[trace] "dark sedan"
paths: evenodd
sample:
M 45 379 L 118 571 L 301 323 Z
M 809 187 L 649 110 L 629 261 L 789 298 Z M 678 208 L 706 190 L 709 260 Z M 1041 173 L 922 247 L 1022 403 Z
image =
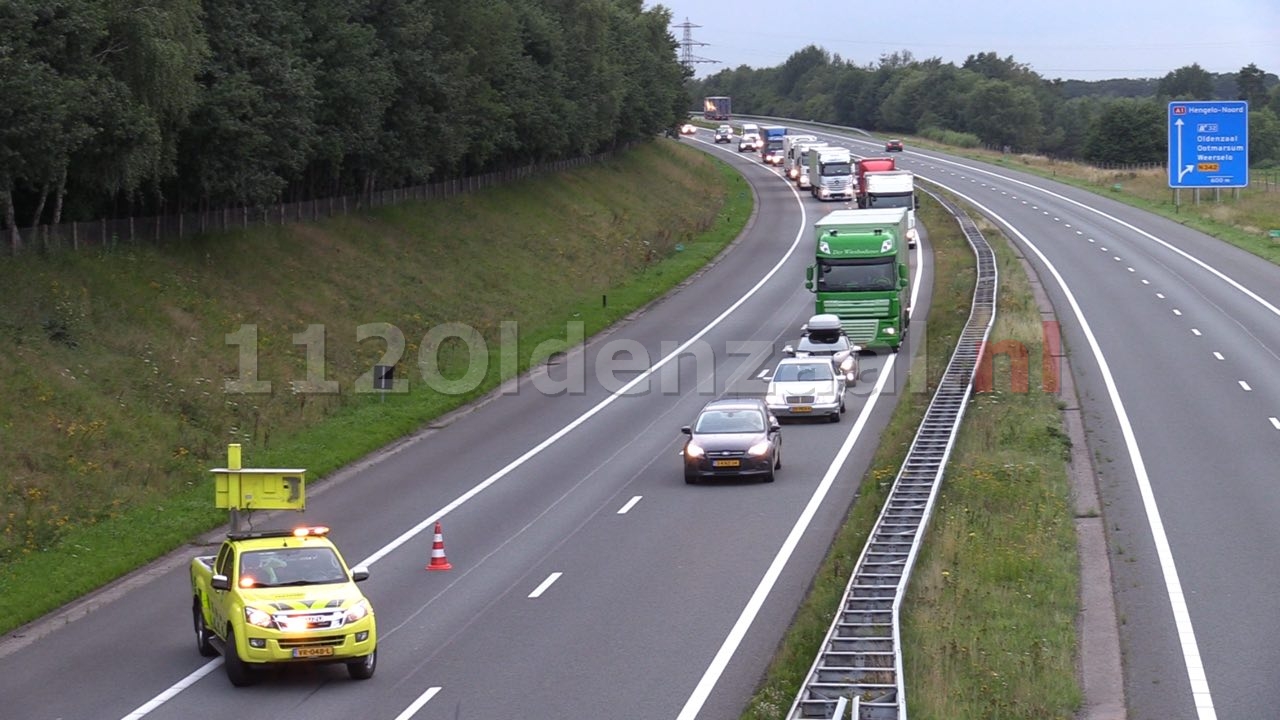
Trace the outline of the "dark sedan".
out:
M 765 482 L 773 482 L 775 471 L 781 467 L 781 433 L 778 421 L 761 398 L 729 398 L 709 402 L 700 412 L 693 425 L 683 427 L 682 432 L 689 436 L 682 451 L 686 483 L 695 484 L 700 480 L 724 477 L 759 477 Z

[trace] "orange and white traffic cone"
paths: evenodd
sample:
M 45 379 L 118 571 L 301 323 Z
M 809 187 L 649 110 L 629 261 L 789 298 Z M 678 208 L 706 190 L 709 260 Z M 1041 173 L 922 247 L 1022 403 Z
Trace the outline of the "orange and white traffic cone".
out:
M 434 530 L 434 535 L 430 561 L 425 570 L 435 571 L 440 570 L 449 570 L 453 567 L 448 561 L 445 554 L 442 535 L 441 522 L 436 522 Z

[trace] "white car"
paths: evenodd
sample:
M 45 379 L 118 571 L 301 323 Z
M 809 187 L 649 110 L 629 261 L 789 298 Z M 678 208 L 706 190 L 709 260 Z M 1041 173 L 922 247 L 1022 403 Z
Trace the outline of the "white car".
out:
M 741 136 L 739 140 L 738 147 L 738 152 L 758 151 L 761 145 L 761 141 L 758 134 L 748 133 Z
M 845 409 L 846 378 L 827 357 L 794 357 L 781 360 L 770 378 L 765 400 L 770 412 L 779 418 L 826 416 L 830 422 L 839 422 Z
M 683 124 L 680 129 L 680 134 L 685 135 L 691 135 L 695 134 L 697 129 L 694 125 L 690 123 Z

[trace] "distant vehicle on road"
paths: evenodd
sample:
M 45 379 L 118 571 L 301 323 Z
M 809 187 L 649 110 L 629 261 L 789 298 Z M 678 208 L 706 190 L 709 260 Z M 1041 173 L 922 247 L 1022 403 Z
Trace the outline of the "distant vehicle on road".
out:
M 726 96 L 710 96 L 704 98 L 704 119 L 714 121 L 729 121 L 731 112 L 731 98 Z
M 885 152 L 903 152 L 903 140 L 891 139 L 886 142 L 885 147 Z
M 729 477 L 758 477 L 765 482 L 774 482 L 776 470 L 781 467 L 781 447 L 782 439 L 780 425 L 763 400 L 757 398 L 725 398 L 711 401 L 704 406 L 691 426 L 683 426 L 682 431 L 688 438 L 682 452 L 685 482 L 694 485 L 701 480 Z
M 682 125 L 679 132 L 683 135 L 692 135 L 696 133 L 696 126 L 687 122 L 686 124 Z
M 744 134 L 740 137 L 738 145 L 738 152 L 756 151 L 761 147 L 761 141 L 759 135 L 754 133 L 747 133 L 744 129 Z
M 731 126 L 727 125 L 721 125 L 716 129 L 714 136 L 714 143 L 730 143 L 733 138 L 733 130 Z
M 844 375 L 847 385 L 851 387 L 856 384 L 859 371 L 859 361 L 858 354 L 863 350 L 862 346 L 854 344 L 844 332 L 840 318 L 833 314 L 813 315 L 803 328 L 803 334 L 795 346 L 788 345 L 783 348 L 783 354 L 789 357 L 827 357 L 837 370 Z

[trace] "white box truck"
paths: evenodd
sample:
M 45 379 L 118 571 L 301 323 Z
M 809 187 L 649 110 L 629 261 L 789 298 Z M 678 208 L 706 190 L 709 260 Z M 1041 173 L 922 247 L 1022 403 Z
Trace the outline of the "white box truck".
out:
M 818 140 L 813 141 L 803 142 L 797 146 L 797 174 L 795 181 L 799 189 L 811 189 L 811 184 L 809 174 L 809 155 L 817 149 L 827 147 L 825 142 Z
M 869 209 L 906 208 L 908 225 L 907 235 L 909 247 L 915 247 L 918 237 L 915 220 L 915 209 L 918 204 L 914 188 L 914 174 L 906 170 L 870 171 L 863 176 L 864 187 L 860 189 L 860 193 L 865 200 L 865 207 Z
M 786 135 L 783 139 L 784 161 L 784 170 L 788 178 L 794 181 L 798 180 L 801 161 L 798 146 L 805 142 L 816 142 L 816 136 L 800 134 L 801 135 Z
M 849 149 L 829 146 L 815 149 L 809 152 L 809 177 L 811 194 L 820 200 L 847 199 L 854 199 L 853 171 L 851 155 Z

